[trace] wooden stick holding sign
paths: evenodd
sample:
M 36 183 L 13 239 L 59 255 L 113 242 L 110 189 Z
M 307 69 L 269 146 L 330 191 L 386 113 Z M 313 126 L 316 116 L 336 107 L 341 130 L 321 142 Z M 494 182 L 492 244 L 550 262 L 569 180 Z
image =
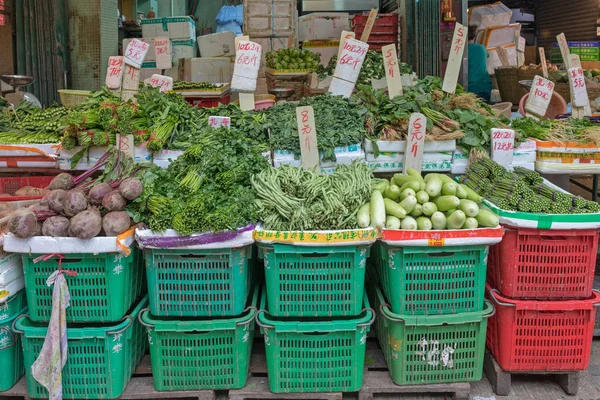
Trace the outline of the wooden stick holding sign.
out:
M 449 59 L 447 65 L 442 88 L 445 93 L 454 93 L 457 85 L 459 74 L 463 61 L 464 50 L 467 43 L 467 28 L 460 24 L 456 23 L 451 46 Z
M 548 78 L 548 73 L 547 62 L 545 54 L 545 50 L 544 48 L 540 46 L 539 49 L 540 61 L 541 61 L 543 76 L 544 78 Z
M 492 160 L 512 171 L 513 158 L 514 156 L 514 146 L 515 132 L 511 129 L 503 129 L 491 128 L 491 134 L 492 148 L 491 150 Z
M 403 94 L 403 90 L 397 55 L 395 44 L 390 44 L 382 47 L 382 52 L 384 59 L 384 65 L 388 90 L 388 95 L 390 99 Z
M 109 58 L 107 71 L 105 81 L 106 86 L 112 91 L 119 92 L 121 89 L 125 66 L 124 63 L 124 56 L 111 56 Z
M 262 50 L 262 46 L 254 42 L 243 40 L 239 40 L 236 49 L 236 56 L 231 86 L 232 90 L 240 92 L 240 108 L 243 110 L 253 110 L 255 106 L 254 101 L 254 92 L 256 89 L 256 83 L 260 66 Z
M 353 91 L 359 74 L 368 51 L 369 45 L 360 41 L 353 39 L 347 39 L 344 44 L 342 51 L 338 59 L 333 78 L 328 91 L 333 94 L 349 98 Z
M 420 172 L 422 168 L 422 164 L 425 136 L 427 121 L 426 117 L 420 113 L 412 113 L 409 121 L 407 143 L 403 166 L 403 172 L 406 173 L 408 168 L 412 168 Z
M 298 127 L 299 145 L 300 143 L 302 166 L 306 169 L 312 169 L 316 167 L 318 169 L 320 162 L 316 132 L 314 120 L 314 112 L 311 106 L 296 107 L 296 114 Z
M 554 87 L 554 83 L 538 75 L 536 75 L 533 80 L 531 89 L 525 107 L 527 117 L 528 116 L 536 119 L 543 118 L 545 115 L 553 94 Z
M 343 30 L 341 34 L 339 47 L 338 50 L 338 56 L 337 54 L 338 59 L 339 59 L 341 52 L 344 46 L 345 41 L 348 39 L 355 39 L 355 33 L 353 32 L 345 31 Z
M 587 95 L 587 87 L 583 92 L 581 88 L 581 83 L 577 80 L 577 88 L 570 84 L 570 89 L 572 104 L 572 110 L 575 109 L 579 118 L 592 115 L 591 107 L 589 103 L 589 99 Z M 569 54 L 569 70 L 574 69 L 581 70 L 581 74 L 583 74 L 582 65 L 580 60 L 580 56 L 576 54 Z M 574 101 L 575 97 L 578 97 L 578 104 Z M 583 84 L 585 87 L 585 77 L 583 77 Z M 574 93 L 577 89 L 578 94 Z M 584 97 L 584 93 L 585 91 L 585 99 Z M 583 103 L 583 105 L 579 104 Z
M 367 43 L 377 17 L 378 11 L 377 9 L 371 9 L 370 13 L 361 36 L 360 41 Z

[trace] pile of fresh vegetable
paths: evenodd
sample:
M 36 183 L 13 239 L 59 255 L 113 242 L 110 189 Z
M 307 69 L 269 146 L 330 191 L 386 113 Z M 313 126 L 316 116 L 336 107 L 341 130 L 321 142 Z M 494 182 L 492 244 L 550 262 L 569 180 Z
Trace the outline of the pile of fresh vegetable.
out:
M 368 50 L 363 64 L 357 80 L 357 84 L 370 85 L 372 84 L 372 79 L 378 80 L 384 78 L 386 75 L 383 55 L 380 51 L 372 50 Z M 317 70 L 317 72 L 323 75 L 333 75 L 337 62 L 337 55 L 334 55 L 330 60 L 327 67 Z M 413 74 L 413 70 L 409 64 L 403 62 L 399 62 L 399 66 L 400 74 Z
M 178 81 L 174 81 L 173 84 L 173 90 L 178 91 L 176 90 L 181 90 L 204 89 L 215 89 L 219 87 L 218 85 L 212 83 L 206 82 L 196 82 Z
M 419 172 L 409 168 L 406 174 L 395 174 L 390 182 L 384 178 L 376 182 L 369 203 L 364 204 L 358 212 L 357 221 L 360 227 L 372 226 L 379 229 L 428 230 L 461 229 L 474 229 L 480 227 L 496 227 L 499 223 L 498 217 L 490 211 L 479 207 L 483 199 L 477 193 L 467 186 L 455 182 L 449 177 L 442 174 L 430 173 L 423 178 Z
M 595 117 L 583 118 L 573 118 L 550 120 L 546 119 L 538 120 L 532 118 L 525 117 L 515 119 L 512 123 L 512 128 L 521 134 L 519 136 L 537 139 L 544 141 L 564 142 L 577 142 L 583 144 L 592 143 L 600 145 L 600 118 Z
M 271 51 L 266 54 L 266 63 L 267 67 L 277 70 L 315 70 L 320 63 L 320 54 L 312 52 L 308 50 L 303 50 L 292 48 L 280 49 L 275 51 Z
M 515 167 L 513 172 L 506 170 L 503 166 L 485 157 L 467 167 L 465 175 L 460 178 L 461 182 L 500 208 L 506 210 L 550 214 L 572 214 L 595 213 L 600 212 L 600 203 L 588 201 L 580 197 L 567 193 L 547 184 L 543 178 L 536 172 L 520 167 Z
M 7 103 L 0 107 L 0 143 L 7 144 L 35 144 L 56 143 L 60 142 L 60 131 L 63 125 L 68 110 L 64 107 L 55 105 L 43 110 L 26 101 L 23 101 L 13 108 Z
M 360 207 L 369 199 L 372 185 L 372 172 L 363 162 L 355 162 L 350 165 L 339 165 L 331 175 L 322 175 L 317 172 L 287 165 L 276 168 L 270 167 L 252 177 L 252 187 L 256 195 L 257 214 L 267 230 L 288 231 L 335 230 L 356 228 L 356 217 Z

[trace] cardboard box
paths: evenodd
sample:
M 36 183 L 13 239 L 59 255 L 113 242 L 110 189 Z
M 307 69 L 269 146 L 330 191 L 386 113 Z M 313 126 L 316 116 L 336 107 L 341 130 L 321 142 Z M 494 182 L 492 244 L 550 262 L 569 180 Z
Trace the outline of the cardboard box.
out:
M 339 40 L 340 37 L 343 30 L 350 31 L 349 13 L 313 13 L 299 18 L 298 29 L 298 37 L 300 41 L 329 40 Z
M 320 53 L 321 56 L 320 61 L 320 65 L 327 66 L 331 58 L 338 53 L 339 45 L 339 40 L 334 41 L 307 41 L 303 42 L 303 48 L 314 53 Z
M 192 58 L 181 60 L 180 59 L 178 76 L 180 80 L 191 82 L 228 83 L 231 82 L 233 71 L 233 63 L 231 57 L 215 57 L 213 58 Z
M 154 74 L 161 74 L 162 71 L 156 67 L 156 61 L 148 61 L 143 63 L 140 72 L 140 82 L 145 81 L 143 80 L 150 78 Z M 169 69 L 166 69 L 163 75 L 171 77 L 176 81 L 177 73 L 177 67 L 175 62 L 173 67 Z
M 256 95 L 265 94 L 269 94 L 268 89 L 267 83 L 267 79 L 265 78 L 260 78 L 260 76 L 257 80 L 257 84 L 255 93 Z
M 171 47 L 173 59 L 188 58 L 192 58 L 196 56 L 196 45 L 195 40 L 191 39 L 187 39 L 183 40 L 172 40 Z
M 244 34 L 249 36 L 253 39 L 257 37 L 288 36 L 296 34 L 297 11 L 297 4 L 296 0 L 244 0 Z
M 200 57 L 210 57 L 235 56 L 235 34 L 231 31 L 227 31 L 218 33 L 200 36 L 197 37 L 198 46 L 200 53 Z
M 191 39 L 195 40 L 196 34 L 195 24 L 192 18 L 187 16 L 182 16 L 178 17 L 168 17 L 149 19 L 142 19 L 142 36 L 145 38 L 152 38 L 160 36 L 166 36 L 172 39 Z

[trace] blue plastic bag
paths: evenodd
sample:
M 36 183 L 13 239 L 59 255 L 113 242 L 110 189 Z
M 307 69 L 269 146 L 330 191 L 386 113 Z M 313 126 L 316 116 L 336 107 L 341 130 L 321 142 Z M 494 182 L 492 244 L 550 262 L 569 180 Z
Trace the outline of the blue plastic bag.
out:
M 235 6 L 222 6 L 216 18 L 216 23 L 219 25 L 223 25 L 230 22 L 235 22 L 236 20 L 236 11 Z
M 235 22 L 229 22 L 224 24 L 219 24 L 218 23 L 216 32 L 233 31 L 236 36 L 242 34 L 242 30 L 240 26 Z
M 240 26 L 243 25 L 244 21 L 244 16 L 243 12 L 244 8 L 242 4 L 235 6 L 236 15 L 235 20 Z

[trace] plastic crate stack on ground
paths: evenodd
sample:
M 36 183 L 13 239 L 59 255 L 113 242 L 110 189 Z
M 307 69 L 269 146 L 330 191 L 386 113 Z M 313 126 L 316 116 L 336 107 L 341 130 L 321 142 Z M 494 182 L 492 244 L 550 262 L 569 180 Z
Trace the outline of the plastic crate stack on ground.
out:
M 393 44 L 398 48 L 398 13 L 391 13 L 389 14 L 378 14 L 372 29 L 368 41 L 370 51 L 371 50 L 377 50 L 381 51 L 381 48 L 386 45 Z M 368 13 L 356 14 L 352 19 L 352 28 L 356 35 L 357 39 L 360 39 L 366 25 L 368 18 Z
M 48 398 L 48 390 L 33 378 L 32 367 L 40 355 L 49 328 L 54 303 L 59 304 L 57 299 L 53 299 L 52 279 L 61 273 L 65 278 L 70 296 L 66 312 L 68 356 L 62 372 L 62 394 L 64 398 L 113 399 L 121 395 L 147 348 L 144 332 L 137 319 L 140 310 L 147 305 L 142 265 L 131 236 L 119 246 L 113 238 L 94 238 L 82 247 L 80 239 L 62 237 L 60 241 L 45 237 L 21 239 L 8 234 L 4 240 L 4 250 L 22 261 L 25 289 L 22 296 L 27 298 L 28 310 L 22 310 L 20 315 L 15 314 L 23 305 L 8 306 L 9 314 L 8 321 L 12 320 L 12 332 L 8 322 L 0 324 L 0 336 L 9 337 L 0 353 L 17 350 L 15 345 L 21 340 L 24 357 L 22 363 L 18 355 L 10 355 L 14 369 L 24 368 L 28 394 L 32 398 Z M 10 376 L 16 378 L 21 376 L 16 373 Z
M 179 238 L 166 236 L 150 245 L 138 233 L 138 245 L 143 248 L 150 301 L 148 308 L 141 311 L 139 320 L 147 329 L 154 386 L 157 391 L 214 390 L 238 389 L 245 386 L 248 375 L 254 335 L 255 318 L 258 302 L 260 277 L 257 272 L 252 235 L 249 231 L 230 241 L 170 248 Z
M 370 232 L 366 240 L 357 239 L 350 243 L 351 237 L 360 237 L 361 233 L 344 231 L 326 232 L 281 232 L 263 231 L 257 235 L 259 253 L 264 260 L 266 289 L 262 296 L 260 309 L 256 318 L 264 337 L 270 390 L 275 393 L 340 392 L 358 391 L 362 385 L 367 335 L 375 316 L 364 290 L 366 263 L 370 248 L 375 239 L 374 230 L 361 230 Z

